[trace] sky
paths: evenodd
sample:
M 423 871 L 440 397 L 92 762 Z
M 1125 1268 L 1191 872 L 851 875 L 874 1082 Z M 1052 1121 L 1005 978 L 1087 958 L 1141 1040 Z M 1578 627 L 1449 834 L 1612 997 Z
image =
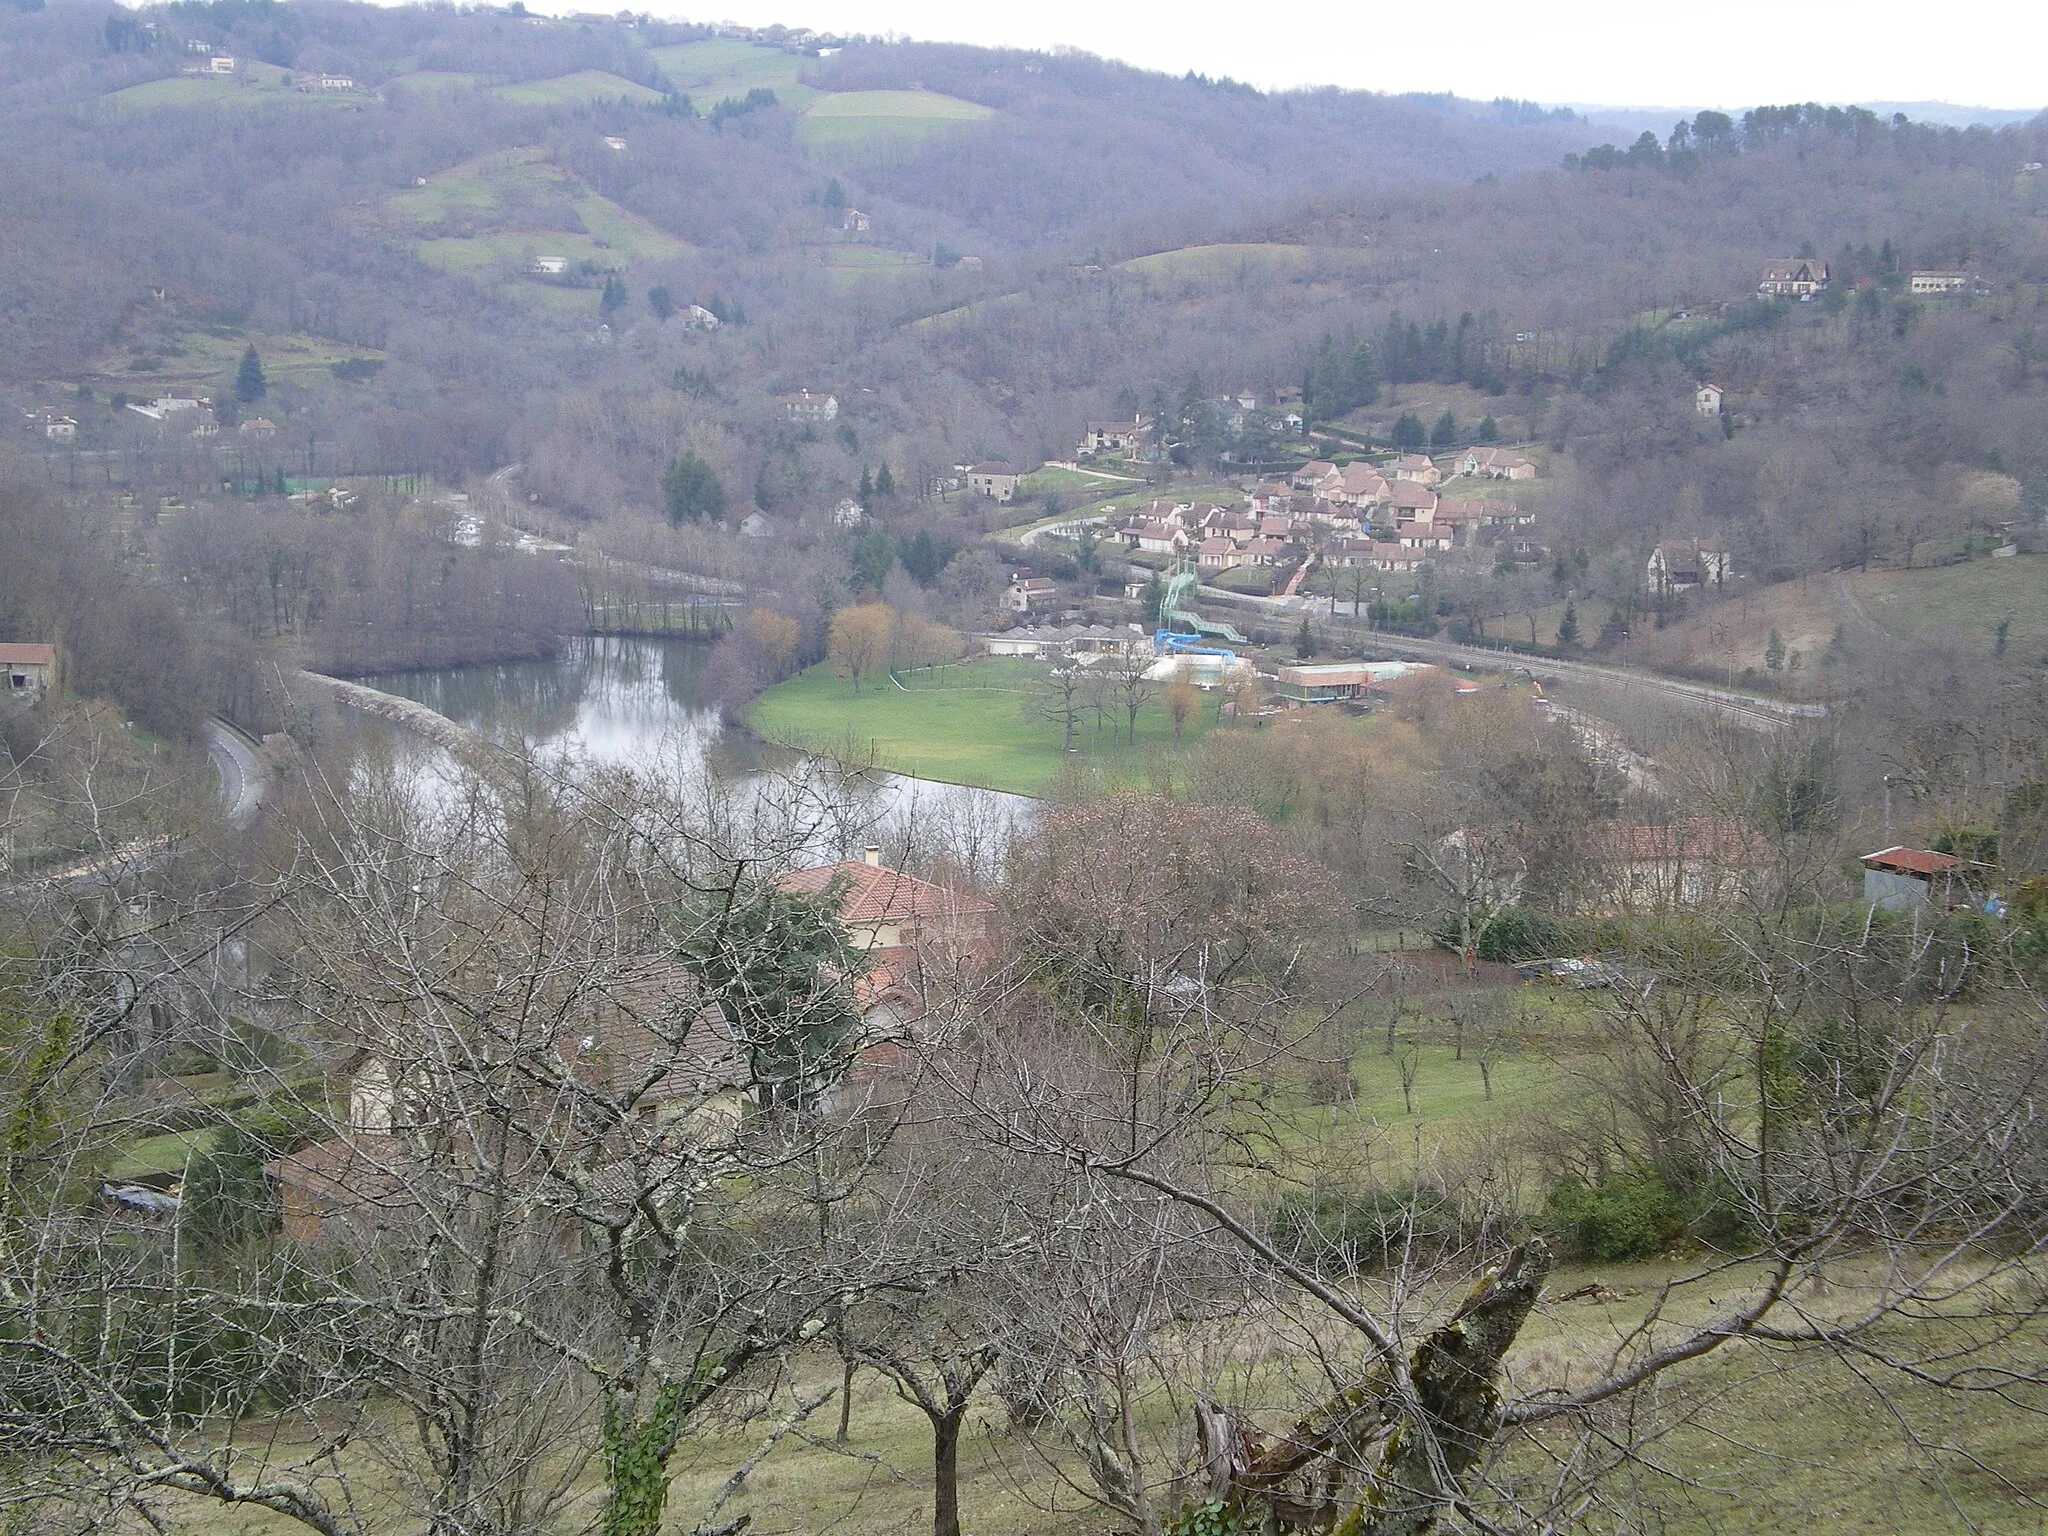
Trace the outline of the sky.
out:
M 963 4 L 958 0 L 717 0 L 717 15 L 698 9 L 707 0 L 641 2 L 655 14 L 677 19 L 805 26 L 818 30 L 1048 50 L 1067 46 L 1159 70 L 1228 76 L 1266 88 L 1331 85 L 1390 92 L 1453 91 L 1462 96 L 1630 106 L 1741 107 L 1789 102 L 1940 101 L 1991 108 L 2048 108 L 2048 7 L 2039 0 L 1980 0 L 1953 13 L 1895 0 L 1795 4 L 1721 0 L 1705 5 L 1644 4 L 1644 0 L 1463 0 L 1454 7 L 1425 3 L 1362 6 L 1355 0 L 1299 0 L 1276 9 L 1210 0 L 1133 4 L 1099 0 L 1032 0 L 1026 4 Z

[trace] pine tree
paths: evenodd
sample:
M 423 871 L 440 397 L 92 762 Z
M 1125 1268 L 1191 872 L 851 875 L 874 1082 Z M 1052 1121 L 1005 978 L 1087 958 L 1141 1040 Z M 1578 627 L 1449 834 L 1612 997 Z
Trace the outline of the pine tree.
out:
M 1430 436 L 1431 446 L 1440 448 L 1450 446 L 1456 439 L 1458 432 L 1458 423 L 1454 412 L 1446 410 L 1439 418 L 1432 429 Z
M 858 484 L 856 498 L 864 507 L 872 501 L 874 493 L 874 481 L 869 467 L 864 464 Z
M 686 452 L 672 460 L 662 482 L 664 500 L 670 521 L 675 524 L 722 518 L 726 508 L 726 493 L 716 474 L 702 458 L 693 452 Z
M 267 392 L 267 384 L 258 353 L 252 343 L 245 350 L 237 372 L 234 389 L 235 396 L 244 403 L 251 403 L 264 397 Z
M 876 496 L 884 498 L 893 497 L 896 489 L 893 475 L 888 465 L 884 461 L 880 466 L 873 483 L 873 491 Z
M 1779 631 L 1774 628 L 1770 632 L 1764 654 L 1765 664 L 1768 670 L 1775 673 L 1781 670 L 1785 664 L 1786 649 Z
M 602 318 L 608 321 L 613 314 L 627 302 L 627 291 L 622 281 L 614 274 L 607 274 L 600 298 L 600 313 Z
M 1557 645 L 1561 648 L 1575 648 L 1579 642 L 1579 626 L 1575 603 L 1568 601 L 1564 614 L 1557 631 Z
M 1302 622 L 1295 644 L 1298 659 L 1305 661 L 1313 657 L 1316 650 L 1316 644 L 1310 621 L 1305 617 Z
M 1495 419 L 1489 414 L 1482 418 L 1477 430 L 1477 440 L 1483 443 L 1488 443 L 1496 441 L 1498 437 L 1498 428 Z

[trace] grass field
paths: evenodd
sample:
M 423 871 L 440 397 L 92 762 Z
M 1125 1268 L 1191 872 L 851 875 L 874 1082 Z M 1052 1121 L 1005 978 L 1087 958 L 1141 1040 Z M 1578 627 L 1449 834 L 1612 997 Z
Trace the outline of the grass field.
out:
M 525 253 L 565 256 L 572 264 L 589 261 L 603 268 L 667 259 L 686 251 L 687 245 L 594 192 L 571 174 L 547 162 L 538 147 L 501 152 L 462 163 L 386 200 L 378 219 L 385 229 L 414 238 L 421 258 L 447 270 L 475 270 L 520 259 Z M 541 226 L 564 223 L 570 214 L 582 231 Z
M 179 76 L 133 85 L 100 98 L 101 104 L 118 112 L 164 108 L 201 107 L 253 108 L 269 105 L 291 105 L 312 108 L 363 107 L 371 98 L 354 93 L 299 92 L 293 89 L 291 70 L 246 60 L 239 74 L 229 77 Z
M 1261 276 L 1304 268 L 1320 255 L 1337 254 L 1333 249 L 1269 243 L 1211 244 L 1182 248 L 1130 259 L 1118 264 L 1118 270 L 1149 278 L 1226 278 L 1241 272 Z
M 748 722 L 763 736 L 832 754 L 835 749 L 872 754 L 879 766 L 923 777 L 1029 795 L 1045 792 L 1064 772 L 1061 727 L 1038 716 L 1032 690 L 1047 668 L 1031 661 L 999 657 L 906 678 L 901 688 L 884 678 L 864 680 L 861 693 L 822 664 L 766 691 L 754 706 Z M 1167 715 L 1156 699 L 1140 713 L 1136 748 L 1112 741 L 1107 723 L 1099 733 L 1091 711 L 1076 737 L 1078 766 L 1142 782 L 1155 768 L 1169 771 L 1179 755 Z M 1205 695 L 1202 708 L 1186 727 L 1185 742 L 1191 744 L 1212 727 L 1218 696 Z
M 1095 475 L 1047 466 L 1031 472 L 1020 479 L 1018 490 L 1020 496 L 1042 496 L 1048 494 L 1099 492 L 1116 488 L 1121 484 L 1131 483 L 1135 477 L 1107 474 Z
M 492 93 L 502 100 L 515 105 L 545 106 L 621 100 L 640 105 L 656 103 L 664 99 L 661 92 L 604 71 L 589 69 L 550 79 L 497 86 Z
M 269 380 L 288 379 L 301 385 L 331 380 L 331 364 L 356 359 L 380 359 L 383 354 L 304 334 L 262 335 L 248 333 L 238 326 L 217 325 L 144 332 L 129 338 L 95 358 L 91 375 L 108 392 L 119 390 L 140 399 L 148 389 L 176 384 L 225 388 L 232 380 L 246 345 L 255 344 Z
M 1624 651 L 1629 660 L 1652 665 L 1762 670 L 1770 634 L 1775 629 L 1789 652 L 1800 653 L 1803 669 L 1812 669 L 1840 631 L 1845 648 L 1878 647 L 1891 641 L 1942 642 L 1964 655 L 1992 656 L 1997 623 L 2009 619 L 2008 655 L 2036 659 L 2048 653 L 2048 556 L 2025 555 L 2001 559 L 1983 555 L 1963 563 L 1910 570 L 1823 573 L 1742 593 L 1739 600 L 1698 603 L 1693 614 L 1659 632 L 1642 626 Z
M 391 79 L 384 88 L 387 94 L 415 92 L 426 94 L 433 94 L 480 88 L 484 82 L 484 77 L 473 73 L 453 71 L 416 71 Z
M 779 105 L 800 110 L 818 98 L 819 92 L 798 82 L 799 71 L 812 60 L 738 39 L 711 39 L 651 50 L 650 57 L 701 113 L 723 100 L 743 98 L 753 88 L 773 89 Z
M 964 124 L 987 120 L 995 115 L 993 108 L 930 91 L 847 91 L 819 97 L 805 110 L 797 125 L 797 141 L 807 149 L 828 159 L 914 150 L 932 137 Z

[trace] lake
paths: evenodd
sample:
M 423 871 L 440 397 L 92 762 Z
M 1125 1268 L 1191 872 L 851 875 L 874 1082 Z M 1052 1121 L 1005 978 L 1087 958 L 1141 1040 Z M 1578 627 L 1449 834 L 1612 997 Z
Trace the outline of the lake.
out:
M 849 775 L 837 766 L 763 743 L 745 731 L 728 728 L 706 696 L 704 674 L 711 647 L 681 640 L 588 635 L 567 640 L 560 656 L 550 660 L 474 665 L 364 677 L 363 684 L 421 703 L 466 728 L 501 741 L 522 740 L 541 755 L 578 755 L 595 763 L 666 774 L 696 770 L 726 784 L 828 776 L 842 792 L 855 795 L 893 853 L 917 841 L 970 839 L 978 848 L 992 847 L 1009 827 L 1027 825 L 1037 804 L 1025 797 L 872 770 Z

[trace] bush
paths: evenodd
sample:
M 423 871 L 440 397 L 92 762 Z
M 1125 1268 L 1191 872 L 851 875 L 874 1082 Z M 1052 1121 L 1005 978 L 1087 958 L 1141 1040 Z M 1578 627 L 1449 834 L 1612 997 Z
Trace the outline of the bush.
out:
M 1323 1189 L 1290 1192 L 1281 1199 L 1267 1220 L 1269 1238 L 1280 1248 L 1302 1262 L 1353 1272 L 1383 1268 L 1397 1261 L 1405 1246 L 1438 1247 L 1458 1241 L 1463 1225 L 1455 1203 L 1441 1190 L 1417 1189 L 1413 1185 L 1363 1191 Z
M 1591 1183 L 1576 1177 L 1564 1179 L 1550 1190 L 1547 1209 L 1560 1247 L 1578 1259 L 1626 1262 L 1650 1258 L 1679 1242 L 1687 1233 L 1690 1213 L 1686 1201 L 1655 1174 L 1624 1175 Z

